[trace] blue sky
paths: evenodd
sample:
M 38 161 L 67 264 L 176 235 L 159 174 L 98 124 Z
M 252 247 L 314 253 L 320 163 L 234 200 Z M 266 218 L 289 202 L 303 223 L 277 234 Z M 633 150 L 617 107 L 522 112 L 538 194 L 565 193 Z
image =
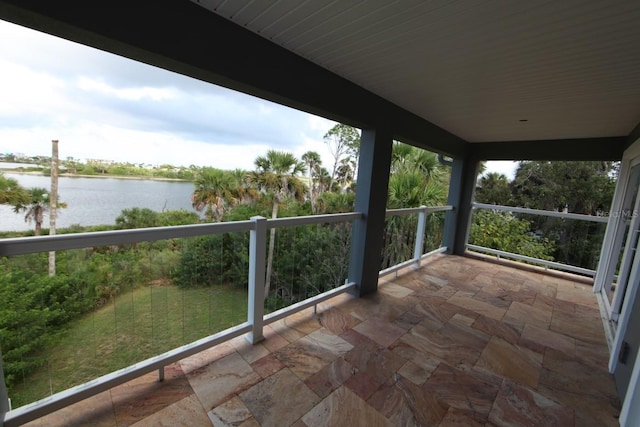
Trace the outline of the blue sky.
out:
M 60 157 L 93 158 L 139 163 L 210 166 L 228 169 L 239 168 L 252 169 L 254 158 L 270 149 L 291 151 L 298 156 L 309 150 L 319 151 L 326 166 L 331 163 L 331 157 L 321 138 L 335 123 L 329 120 L 133 61 L 5 22 L 0 21 L 0 151 L 33 155 L 50 153 L 50 140 L 60 140 Z M 509 167 L 491 162 L 488 169 L 508 172 Z

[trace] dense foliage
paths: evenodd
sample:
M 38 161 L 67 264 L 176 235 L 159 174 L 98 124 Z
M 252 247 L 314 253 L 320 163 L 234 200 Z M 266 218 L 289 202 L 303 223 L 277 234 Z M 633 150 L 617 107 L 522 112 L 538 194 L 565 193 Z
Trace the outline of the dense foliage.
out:
M 58 329 L 67 325 L 69 321 L 104 304 L 125 289 L 132 289 L 168 276 L 178 260 L 173 248 L 166 243 L 153 245 L 149 244 L 132 247 L 101 247 L 59 252 L 57 259 L 58 274 L 52 277 L 47 274 L 47 254 L 43 253 L 0 259 L 0 299 L 3 303 L 0 307 L 0 347 L 2 351 L 7 384 L 10 388 L 15 380 L 23 377 L 43 363 L 47 354 L 39 356 L 41 349 L 50 344 Z
M 543 210 L 560 211 L 590 215 L 597 215 L 609 211 L 617 176 L 617 164 L 612 162 L 567 162 L 523 161 L 518 164 L 514 179 L 510 181 L 503 175 L 491 173 L 480 178 L 476 192 L 476 201 L 484 203 L 517 206 Z M 541 216 L 518 214 L 517 220 L 523 224 L 510 229 L 515 233 L 517 228 L 522 228 L 522 233 L 526 233 L 525 241 L 503 230 L 501 226 L 508 228 L 516 218 L 511 216 L 509 224 L 505 224 L 504 214 L 485 212 L 481 215 L 476 213 L 475 228 L 471 232 L 472 243 L 521 254 L 532 250 L 526 241 L 537 242 L 543 245 L 545 253 L 559 262 L 591 269 L 596 268 L 605 229 L 604 224 L 578 220 L 568 220 Z M 543 248 L 533 247 L 534 254 Z M 495 230 L 489 235 L 488 228 Z M 544 242 L 554 243 L 549 245 Z
M 469 243 L 489 248 L 545 260 L 552 260 L 553 245 L 547 238 L 540 238 L 532 233 L 530 229 L 531 225 L 528 221 L 519 219 L 507 212 L 496 212 L 485 210 L 476 213 L 470 229 Z

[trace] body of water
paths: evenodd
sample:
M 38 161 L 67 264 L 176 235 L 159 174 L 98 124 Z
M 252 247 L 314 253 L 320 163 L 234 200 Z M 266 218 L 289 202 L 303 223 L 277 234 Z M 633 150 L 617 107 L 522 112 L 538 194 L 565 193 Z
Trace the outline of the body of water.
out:
M 7 169 L 16 169 L 21 167 L 26 168 L 30 168 L 43 167 L 40 165 L 34 164 L 20 163 L 4 162 L 0 162 L 0 170 Z
M 59 177 L 59 201 L 67 204 L 67 208 L 58 210 L 57 227 L 62 228 L 75 224 L 86 226 L 90 225 L 115 224 L 115 220 L 122 210 L 135 207 L 151 209 L 155 211 L 185 209 L 193 212 L 190 199 L 195 186 L 190 182 L 161 181 L 129 179 L 103 178 Z M 25 223 L 24 214 L 15 214 L 11 206 L 0 205 L 0 231 L 22 231 L 34 228 L 34 223 Z M 28 174 L 5 173 L 6 177 L 14 178 L 25 188 L 41 187 L 50 189 L 50 177 Z M 47 214 L 42 227 L 48 228 L 49 219 Z

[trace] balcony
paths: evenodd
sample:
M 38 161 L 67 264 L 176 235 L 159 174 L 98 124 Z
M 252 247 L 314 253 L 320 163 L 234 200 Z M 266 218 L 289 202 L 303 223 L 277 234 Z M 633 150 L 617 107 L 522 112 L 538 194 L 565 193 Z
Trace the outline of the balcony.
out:
M 555 425 L 559 426 L 618 425 L 619 403 L 613 380 L 606 367 L 609 355 L 598 304 L 590 286 L 577 276 L 530 271 L 477 258 L 435 255 L 417 271 L 409 267 L 380 279 L 379 292 L 359 299 L 344 293 L 319 304 L 315 315 L 312 307 L 264 326 L 265 340 L 252 346 L 241 336 L 167 366 L 163 383 L 152 372 L 27 424 L 32 426 L 79 425 L 346 425 L 350 423 L 360 425 Z
M 109 2 L 83 7 L 72 1 L 48 2 L 0 0 L 2 19 L 361 128 L 355 212 L 329 221 L 351 223 L 349 245 L 331 255 L 349 264 L 336 280 L 325 280 L 303 300 L 264 315 L 265 245 L 268 227 L 325 226 L 326 219 L 262 220 L 181 228 L 0 242 L 0 256 L 70 250 L 226 233 L 244 233 L 234 253 L 248 254 L 250 273 L 236 283 L 248 296 L 241 300 L 248 314 L 224 332 L 210 331 L 177 348 L 160 338 L 157 356 L 123 363 L 124 368 L 62 392 L 48 383 L 51 396 L 9 411 L 8 393 L 0 380 L 0 413 L 7 427 L 30 421 L 46 425 L 176 425 L 292 425 L 354 424 L 495 425 L 618 425 L 640 426 L 640 329 L 629 327 L 640 324 L 640 257 L 636 257 L 640 218 L 634 214 L 628 228 L 626 212 L 637 212 L 640 177 L 640 134 L 637 75 L 640 7 L 624 1 L 607 7 L 587 1 L 578 8 L 561 5 L 543 8 L 523 2 L 497 2 L 484 8 L 462 2 L 435 8 L 429 3 L 345 2 L 307 2 L 292 12 L 283 2 L 248 2 L 238 10 L 238 2 L 157 2 L 148 4 Z M 574 276 L 520 270 L 462 256 L 468 249 L 537 264 L 531 256 L 468 244 L 473 209 L 490 209 L 472 203 L 480 161 L 517 160 L 623 160 L 606 230 L 594 220 L 557 213 L 560 220 L 593 222 L 593 237 L 602 239 L 602 250 L 569 270 L 593 276 L 598 298 Z M 443 155 L 441 160 L 452 168 L 440 246 L 423 245 L 424 232 L 416 233 L 414 259 L 404 262 L 381 246 L 385 232 L 385 209 L 393 142 L 396 138 Z M 418 271 L 406 270 L 423 257 L 425 249 L 445 250 L 459 257 L 437 255 Z M 316 269 L 317 251 L 307 250 L 308 263 L 292 259 L 290 264 Z M 382 255 L 387 273 L 399 272 L 395 279 L 377 279 Z M 623 402 L 621 411 L 610 373 L 614 373 Z M 546 268 L 568 268 L 559 262 L 541 261 Z M 404 30 L 386 38 L 391 23 Z M 398 247 L 413 244 L 398 233 Z M 255 345 L 249 346 L 241 336 L 247 334 Z M 607 323 L 609 349 L 602 324 Z

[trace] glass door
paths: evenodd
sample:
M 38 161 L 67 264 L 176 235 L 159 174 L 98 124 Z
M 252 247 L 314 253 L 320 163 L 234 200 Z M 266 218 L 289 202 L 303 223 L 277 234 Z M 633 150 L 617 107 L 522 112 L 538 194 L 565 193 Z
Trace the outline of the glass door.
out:
M 617 225 L 611 255 L 601 291 L 610 320 L 617 321 L 623 304 L 627 286 L 629 282 L 632 266 L 638 250 L 638 243 L 640 236 L 640 198 L 638 194 L 640 187 L 640 161 L 631 167 L 622 202 L 613 206 L 613 210 L 608 214 L 614 217 Z

